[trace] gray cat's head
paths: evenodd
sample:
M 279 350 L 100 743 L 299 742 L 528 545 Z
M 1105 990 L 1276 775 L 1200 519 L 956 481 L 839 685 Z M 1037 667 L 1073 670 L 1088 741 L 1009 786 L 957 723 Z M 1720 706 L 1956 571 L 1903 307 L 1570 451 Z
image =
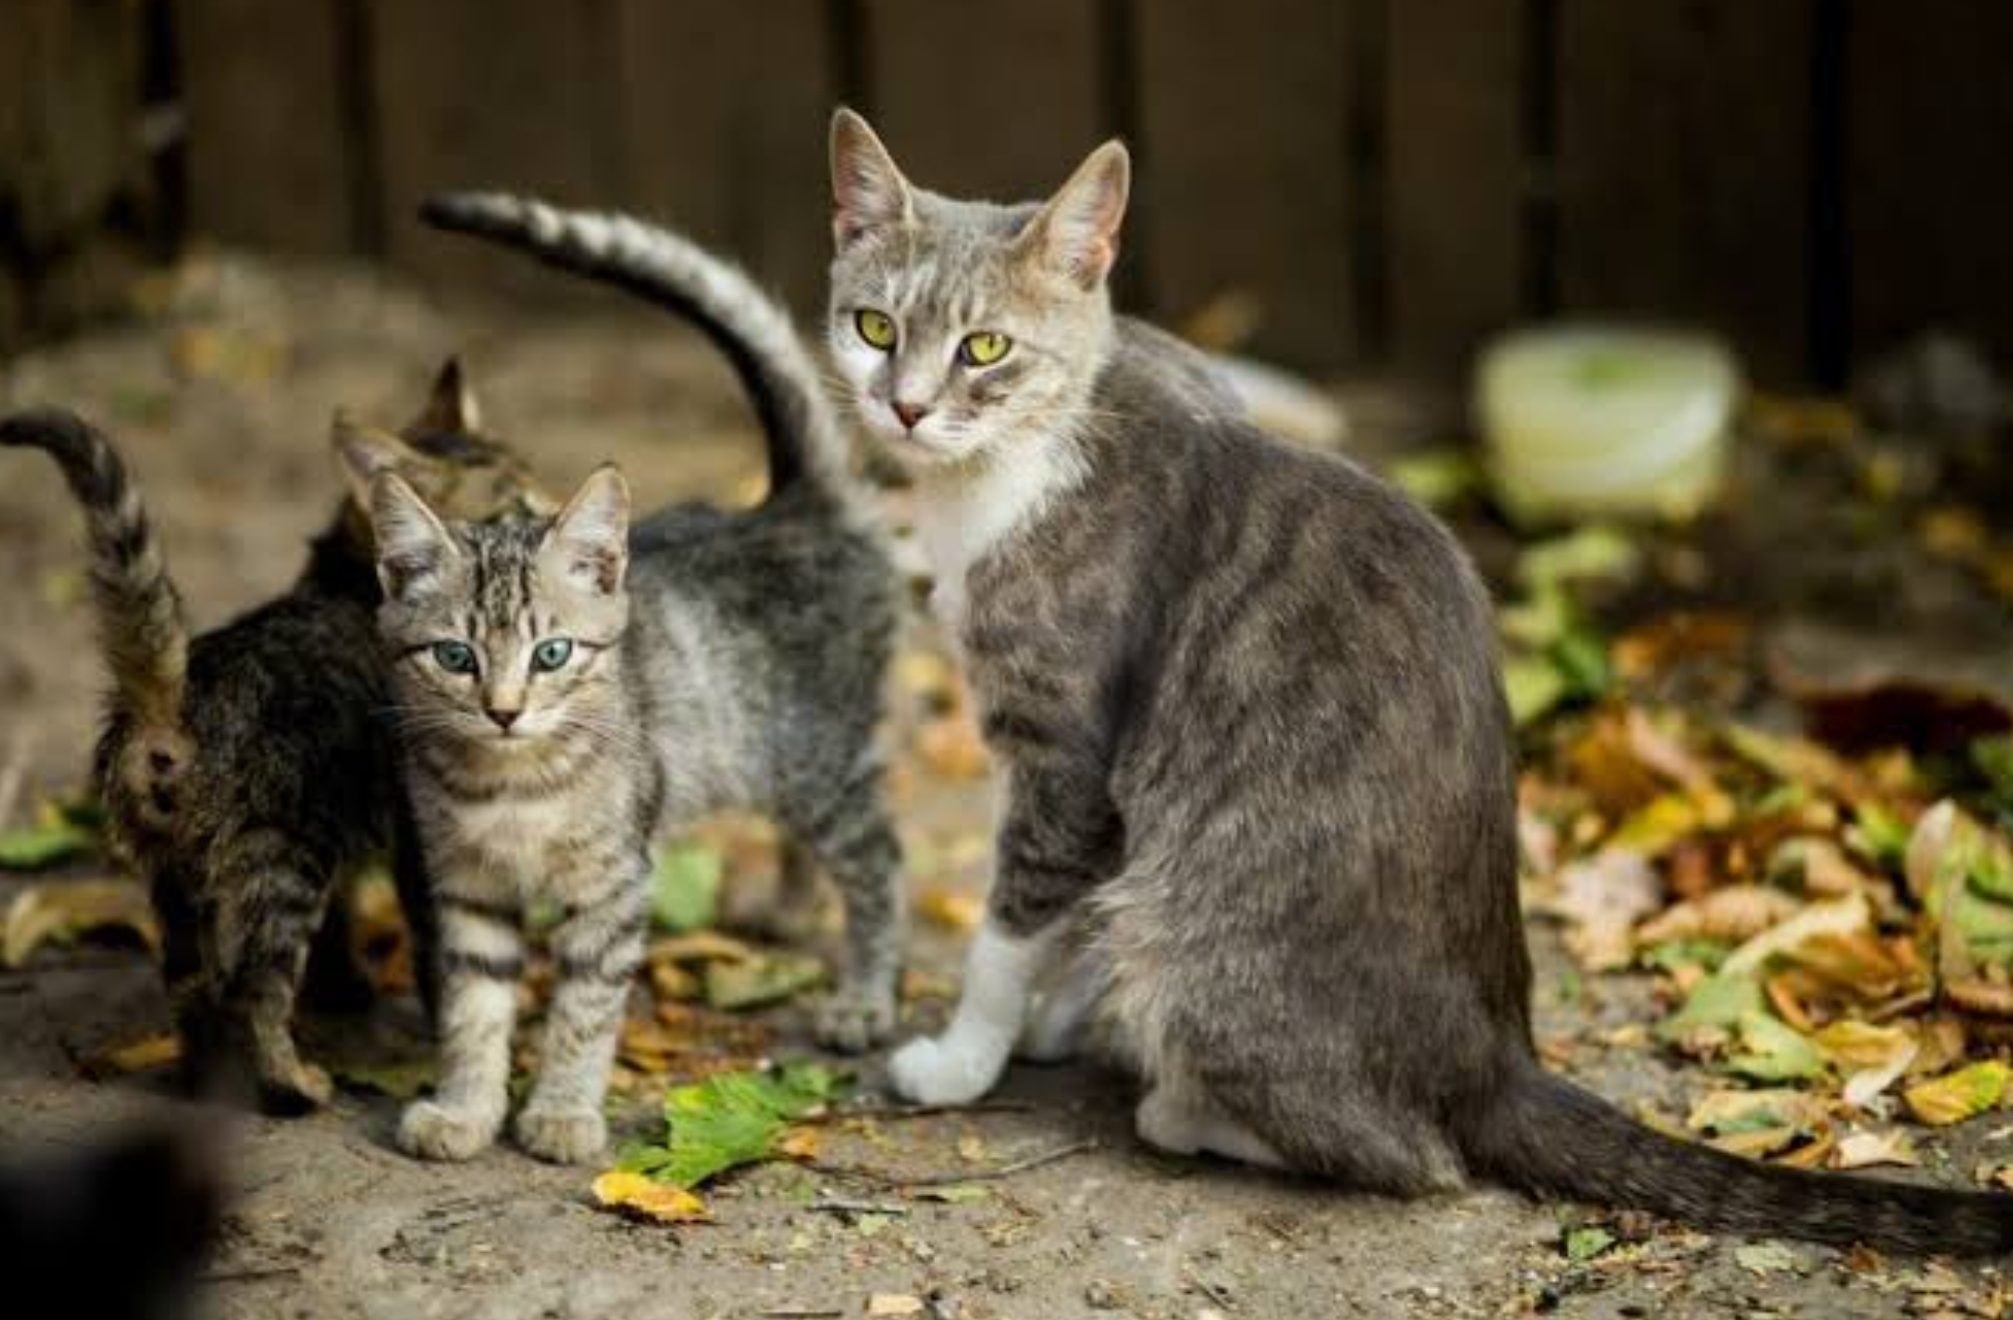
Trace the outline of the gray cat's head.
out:
M 447 736 L 458 741 L 529 745 L 553 735 L 594 726 L 620 688 L 619 641 L 627 624 L 626 568 L 629 494 L 617 469 L 597 469 L 555 518 L 445 523 L 411 486 L 394 472 L 380 471 L 371 480 L 370 502 L 385 600 L 378 620 L 394 661 L 394 680 L 405 725 L 423 736 Z
M 1096 149 L 1047 203 L 1010 206 L 945 198 L 911 186 L 865 120 L 842 107 L 831 124 L 834 255 L 829 330 L 832 354 L 863 427 L 895 456 L 919 467 L 949 466 L 981 456 L 1033 431 L 1067 432 L 1083 420 L 1081 408 L 1104 357 L 1112 325 L 1106 276 L 1115 258 L 1130 176 L 1127 150 L 1115 140 Z

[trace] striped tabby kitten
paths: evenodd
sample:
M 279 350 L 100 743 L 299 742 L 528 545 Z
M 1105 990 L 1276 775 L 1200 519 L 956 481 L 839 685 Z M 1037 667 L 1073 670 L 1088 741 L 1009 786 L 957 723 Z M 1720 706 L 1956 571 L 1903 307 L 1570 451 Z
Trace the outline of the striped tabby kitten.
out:
M 365 861 L 390 847 L 402 895 L 424 943 L 423 886 L 401 817 L 395 758 L 383 711 L 390 698 L 373 624 L 380 597 L 365 514 L 346 500 L 312 547 L 307 566 L 289 593 L 193 640 L 139 495 L 111 442 L 74 415 L 49 411 L 17 414 L 0 423 L 0 445 L 42 448 L 57 461 L 87 516 L 96 610 L 112 680 L 94 770 L 115 852 L 148 882 L 166 934 L 165 978 L 191 1081 L 228 1090 L 249 1079 L 267 1107 L 286 1113 L 321 1104 L 330 1095 L 327 1074 L 299 1057 L 290 1025 L 312 943 L 318 978 L 346 993 L 360 985 L 332 892 Z M 399 437 L 386 437 L 370 458 L 466 517 L 544 505 L 515 455 L 477 432 L 472 399 L 452 361 L 440 373 L 427 408 Z
M 896 599 L 883 547 L 854 510 L 844 482 L 839 432 L 810 357 L 784 313 L 736 271 L 675 236 L 619 218 L 560 212 L 512 199 L 456 197 L 430 208 L 436 221 L 495 235 L 678 308 L 728 347 L 768 429 L 772 488 L 764 505 L 744 513 L 674 505 L 630 527 L 627 488 L 612 468 L 594 474 L 557 519 L 474 526 L 443 521 L 396 475 L 375 475 L 370 490 L 387 600 L 380 617 L 403 712 L 406 772 L 441 919 L 443 1078 L 437 1095 L 405 1112 L 400 1144 L 422 1158 L 465 1159 L 492 1143 L 504 1119 L 524 907 L 552 899 L 564 913 L 551 938 L 559 973 L 533 1089 L 515 1129 L 531 1154 L 563 1163 L 588 1159 L 604 1145 L 602 1097 L 631 976 L 641 959 L 652 845 L 664 833 L 726 806 L 767 810 L 835 879 L 848 910 L 848 959 L 819 1020 L 820 1037 L 839 1048 L 864 1049 L 893 1027 L 901 913 L 897 839 L 880 808 L 877 733 Z
M 967 1101 L 994 1086 L 1018 1037 L 1036 1054 L 1065 1054 L 1088 1014 L 1106 1018 L 1145 1074 L 1136 1128 L 1151 1145 L 1313 1172 L 1387 1194 L 1416 1195 L 1487 1177 L 1535 1192 L 1649 1209 L 1719 1230 L 1944 1251 L 2003 1252 L 2013 1245 L 2013 1200 L 1764 1166 L 1654 1133 L 1539 1065 L 1527 1011 L 1531 972 L 1517 905 L 1513 753 L 1486 594 L 1454 539 L 1418 506 L 1351 463 L 1282 446 L 1231 415 L 1197 406 L 1189 353 L 1112 315 L 1107 288 L 1130 178 L 1124 147 L 1105 144 L 1047 204 L 1011 207 L 952 200 L 911 187 L 863 120 L 841 110 L 831 135 L 836 240 L 829 333 L 862 426 L 914 470 L 940 605 L 961 641 L 1006 788 L 988 916 L 973 941 L 961 1003 L 943 1036 L 910 1042 L 890 1060 L 896 1088 L 921 1102 Z

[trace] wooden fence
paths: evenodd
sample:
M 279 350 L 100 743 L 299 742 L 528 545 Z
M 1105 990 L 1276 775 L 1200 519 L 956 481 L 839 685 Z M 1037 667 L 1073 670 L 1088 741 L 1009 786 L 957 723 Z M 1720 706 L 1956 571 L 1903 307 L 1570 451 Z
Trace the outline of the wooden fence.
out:
M 1761 379 L 1838 381 L 1864 355 L 1933 323 L 2013 349 L 2013 3 L 1984 0 L 625 0 L 123 0 L 125 9 L 164 8 L 186 145 L 177 187 L 188 232 L 237 243 L 322 253 L 377 253 L 423 274 L 551 289 L 554 281 L 416 226 L 414 200 L 444 185 L 497 185 L 653 214 L 733 251 L 805 306 L 816 304 L 827 247 L 823 127 L 836 100 L 864 108 L 915 179 L 954 192 L 1025 196 L 1051 187 L 1101 137 L 1123 133 L 1140 155 L 1122 289 L 1133 307 L 1176 320 L 1229 293 L 1258 313 L 1257 346 L 1310 367 L 1385 364 L 1449 373 L 1487 331 L 1526 317 L 1563 313 L 1638 315 L 1705 324 L 1732 334 Z

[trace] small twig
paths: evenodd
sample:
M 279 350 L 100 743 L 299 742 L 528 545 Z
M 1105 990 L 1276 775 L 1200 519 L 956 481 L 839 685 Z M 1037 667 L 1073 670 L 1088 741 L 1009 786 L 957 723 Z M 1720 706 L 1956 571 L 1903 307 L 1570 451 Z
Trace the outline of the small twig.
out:
M 812 1171 L 838 1177 L 849 1177 L 901 1190 L 930 1188 L 1000 1180 L 1039 1168 L 1098 1148 L 1098 1141 L 1088 1139 L 1068 1144 L 1019 1160 L 985 1169 L 910 1176 L 892 1174 L 857 1166 L 833 1165 L 814 1161 L 807 1165 Z
M 873 1215 L 904 1216 L 910 1213 L 908 1207 L 898 1203 L 876 1202 L 825 1197 L 813 1203 L 807 1208 L 811 1211 L 847 1215 Z
M 845 1314 L 842 1310 L 827 1308 L 799 1308 L 784 1307 L 765 1310 L 758 1314 L 766 1320 L 837 1320 Z
M 950 1115 L 963 1115 L 997 1113 L 1027 1113 L 1036 1111 L 1037 1106 L 1026 1102 L 998 1100 L 973 1102 L 964 1104 L 931 1104 L 860 1106 L 833 1109 L 799 1121 L 808 1124 L 823 1124 L 853 1119 L 908 1120 Z
M 200 1276 L 200 1282 L 209 1283 L 252 1281 L 300 1275 L 301 1270 L 298 1266 L 272 1266 L 208 1271 Z
M 1226 1310 L 1236 1309 L 1232 1298 L 1220 1288 L 1213 1284 L 1191 1269 L 1186 1272 L 1188 1283 L 1207 1297 L 1218 1306 Z

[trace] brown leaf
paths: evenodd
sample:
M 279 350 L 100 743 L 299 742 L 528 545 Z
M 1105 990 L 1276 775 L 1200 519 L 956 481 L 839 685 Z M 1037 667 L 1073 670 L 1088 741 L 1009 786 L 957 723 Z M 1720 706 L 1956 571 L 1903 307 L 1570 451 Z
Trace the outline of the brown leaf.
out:
M 40 945 L 52 939 L 65 939 L 109 929 L 122 929 L 136 936 L 149 950 L 157 952 L 161 942 L 160 927 L 143 888 L 127 880 L 102 879 L 35 884 L 21 891 L 9 906 L 0 938 L 0 962 L 13 969 L 22 966 Z
M 1762 933 L 1795 914 L 1801 906 L 1794 898 L 1778 890 L 1759 885 L 1730 885 L 1710 891 L 1699 898 L 1676 904 L 1640 926 L 1636 936 L 1645 945 L 1675 939 L 1704 938 L 1739 943 Z
M 1920 1164 L 1920 1157 L 1909 1134 L 1900 1129 L 1860 1130 L 1849 1133 L 1839 1141 L 1830 1161 L 1830 1167 L 1846 1170 L 1878 1166 L 1914 1167 Z
M 1626 967 L 1634 959 L 1634 923 L 1661 906 L 1661 888 L 1654 872 L 1642 855 L 1613 847 L 1583 861 L 1569 865 L 1560 872 L 1552 910 L 1575 924 L 1565 937 L 1568 948 L 1589 970 L 1608 970 Z

